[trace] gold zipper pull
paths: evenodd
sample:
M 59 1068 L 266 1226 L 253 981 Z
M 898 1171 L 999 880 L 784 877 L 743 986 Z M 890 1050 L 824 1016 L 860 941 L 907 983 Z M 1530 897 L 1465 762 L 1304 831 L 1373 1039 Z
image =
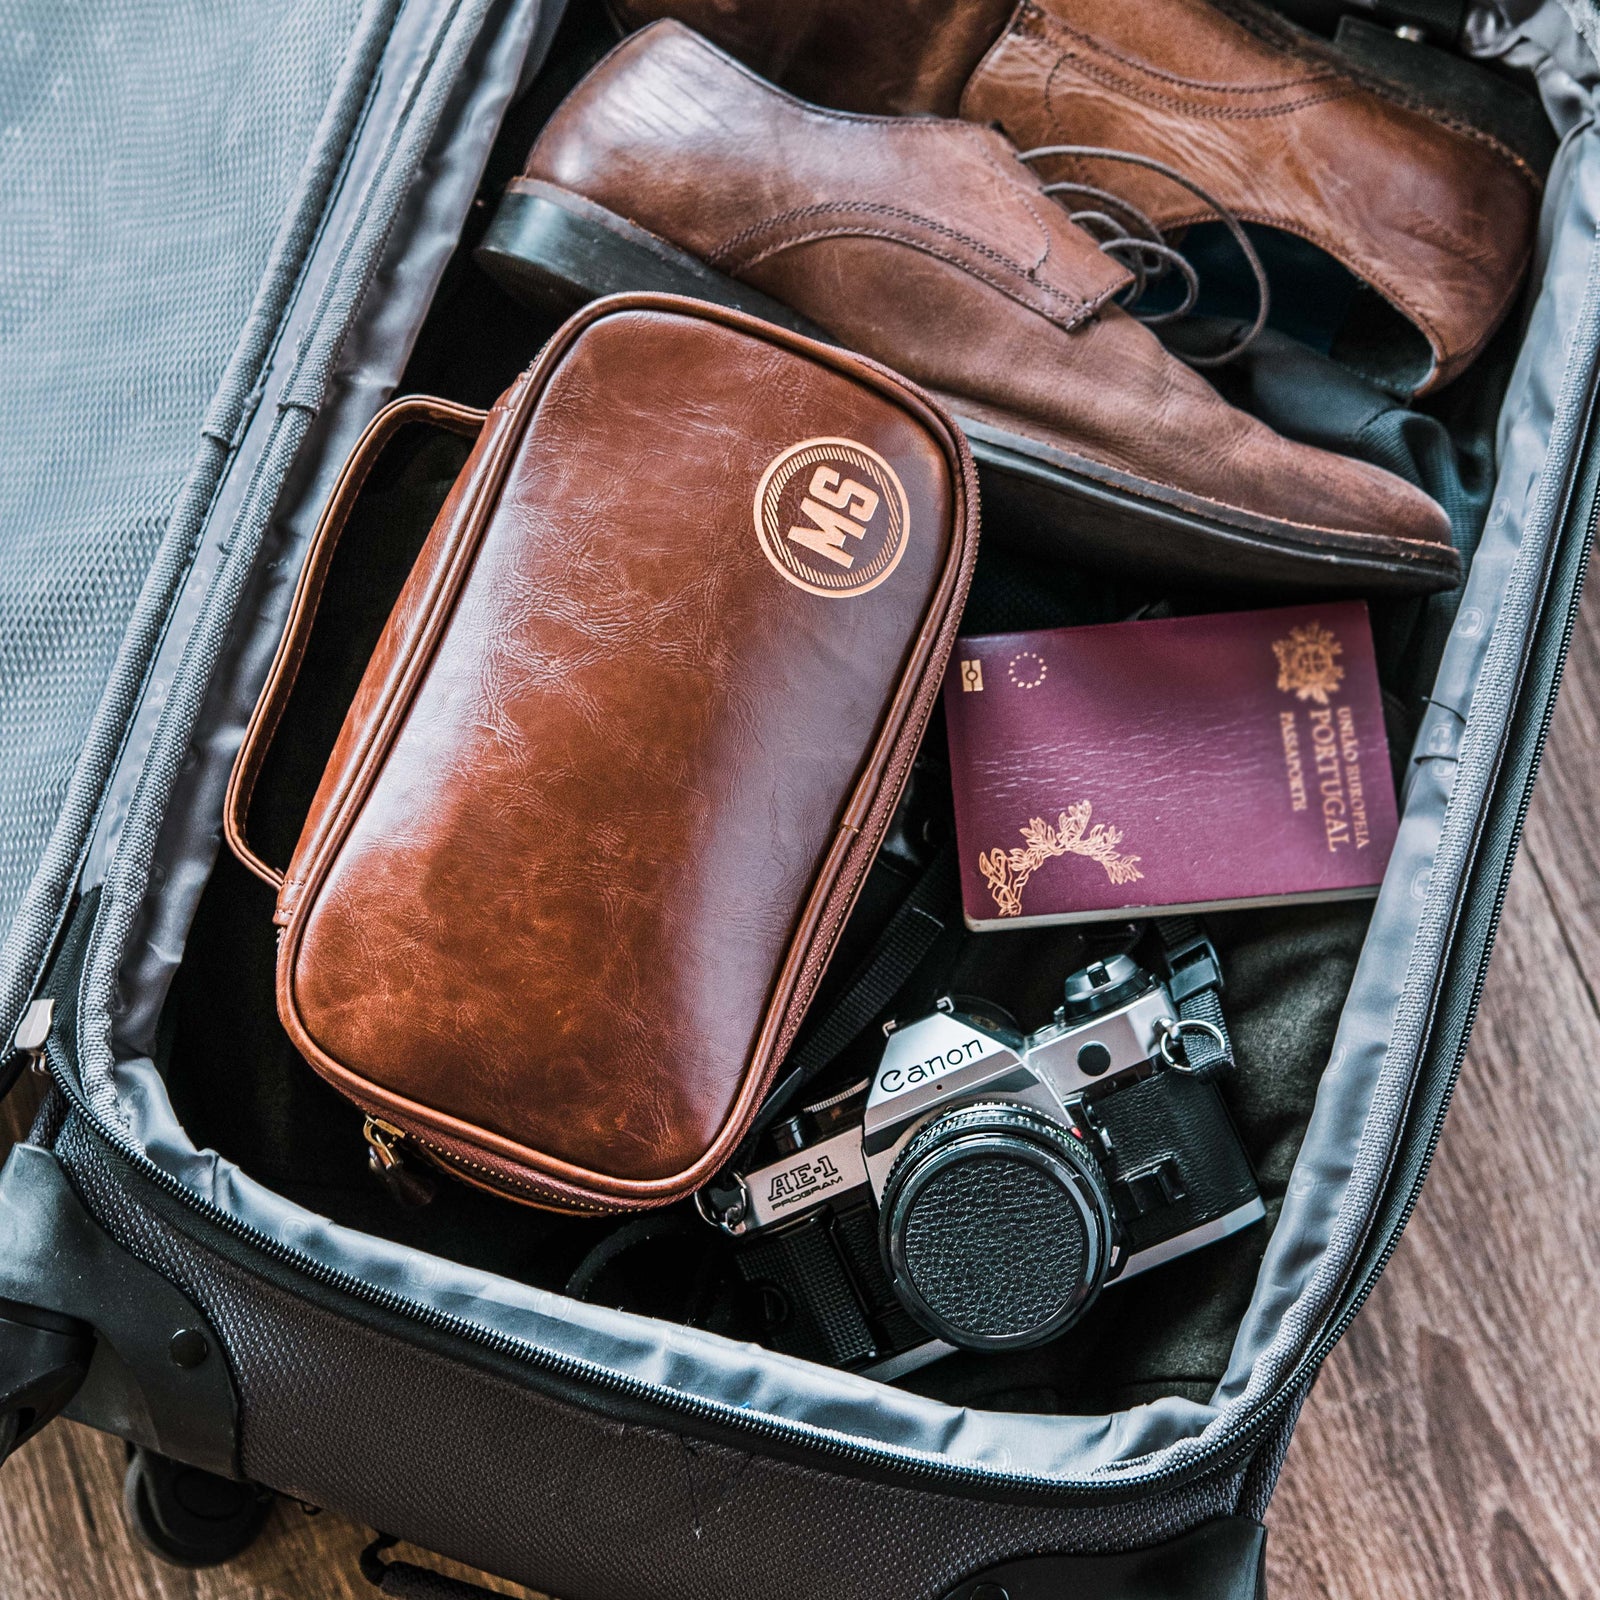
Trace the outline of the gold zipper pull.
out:
M 402 1130 L 370 1114 L 365 1120 L 363 1134 L 368 1147 L 368 1167 L 382 1182 L 396 1203 L 409 1209 L 427 1205 L 435 1196 L 435 1185 L 431 1179 L 408 1166 L 399 1150 L 407 1135 Z
M 368 1115 L 364 1121 L 363 1134 L 369 1150 L 369 1162 L 374 1172 L 380 1175 L 402 1165 L 396 1146 L 405 1138 L 403 1132 L 378 1118 Z

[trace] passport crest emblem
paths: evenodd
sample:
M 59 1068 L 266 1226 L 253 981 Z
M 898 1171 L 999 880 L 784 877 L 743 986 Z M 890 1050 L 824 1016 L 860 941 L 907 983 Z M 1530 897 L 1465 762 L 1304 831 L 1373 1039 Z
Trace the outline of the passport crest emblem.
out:
M 1326 706 L 1343 681 L 1346 672 L 1336 658 L 1343 653 L 1343 647 L 1334 633 L 1316 620 L 1291 628 L 1287 637 L 1273 642 L 1272 648 L 1278 664 L 1277 689 L 1294 694 L 1297 699 Z
M 886 580 L 900 563 L 909 535 L 909 505 L 899 477 L 885 459 L 857 441 L 836 437 L 818 437 L 795 444 L 776 457 L 764 471 L 755 495 L 754 516 L 756 536 L 767 559 L 787 581 L 808 592 L 834 599 L 866 593 Z

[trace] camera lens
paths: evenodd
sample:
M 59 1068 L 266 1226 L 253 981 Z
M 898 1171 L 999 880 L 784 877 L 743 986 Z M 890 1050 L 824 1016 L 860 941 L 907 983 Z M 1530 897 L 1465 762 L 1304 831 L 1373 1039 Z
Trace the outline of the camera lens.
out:
M 1089 1147 L 1068 1129 L 1042 1113 L 1016 1103 L 979 1103 L 949 1112 L 924 1124 L 898 1157 L 885 1186 L 880 1217 L 882 1250 L 896 1291 L 909 1310 L 936 1336 L 960 1347 L 985 1350 L 1030 1347 L 1057 1335 L 1083 1312 L 1104 1283 L 1111 1249 L 1113 1219 L 1103 1176 Z

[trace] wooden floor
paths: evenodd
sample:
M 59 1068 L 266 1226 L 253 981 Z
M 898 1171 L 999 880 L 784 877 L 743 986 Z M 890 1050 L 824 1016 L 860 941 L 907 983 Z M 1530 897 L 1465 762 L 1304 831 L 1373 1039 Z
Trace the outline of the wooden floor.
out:
M 1587 600 L 1468 1061 L 1427 1192 L 1384 1280 L 1324 1372 L 1304 1412 L 1269 1522 L 1272 1600 L 1591 1600 L 1600 1594 L 1600 837 L 1600 583 Z M 120 1517 L 121 1444 L 61 1423 L 28 1446 L 0 1476 L 0 1600 L 53 1600 L 67 1595 L 119 1600 L 332 1600 L 371 1594 L 355 1569 L 365 1530 L 282 1503 L 258 1545 L 229 1568 L 196 1574 L 169 1569 L 131 1544 Z

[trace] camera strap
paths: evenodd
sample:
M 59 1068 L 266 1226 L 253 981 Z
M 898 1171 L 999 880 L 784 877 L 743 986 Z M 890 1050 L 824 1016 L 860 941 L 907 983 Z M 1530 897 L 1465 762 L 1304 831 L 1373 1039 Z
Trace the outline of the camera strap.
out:
M 1223 987 L 1222 971 L 1214 945 L 1197 918 L 1191 917 L 1156 918 L 1153 923 L 1167 967 L 1167 985 L 1180 1019 L 1181 1041 L 1188 1070 L 1197 1077 L 1210 1078 L 1232 1069 L 1234 1060 L 1220 998 Z
M 780 1075 L 738 1149 L 724 1170 L 743 1170 L 763 1133 L 795 1102 L 800 1093 L 843 1053 L 897 996 L 947 927 L 947 908 L 956 892 L 955 851 L 946 843 L 927 866 L 875 940 L 848 983 L 800 1044 L 787 1058 Z

